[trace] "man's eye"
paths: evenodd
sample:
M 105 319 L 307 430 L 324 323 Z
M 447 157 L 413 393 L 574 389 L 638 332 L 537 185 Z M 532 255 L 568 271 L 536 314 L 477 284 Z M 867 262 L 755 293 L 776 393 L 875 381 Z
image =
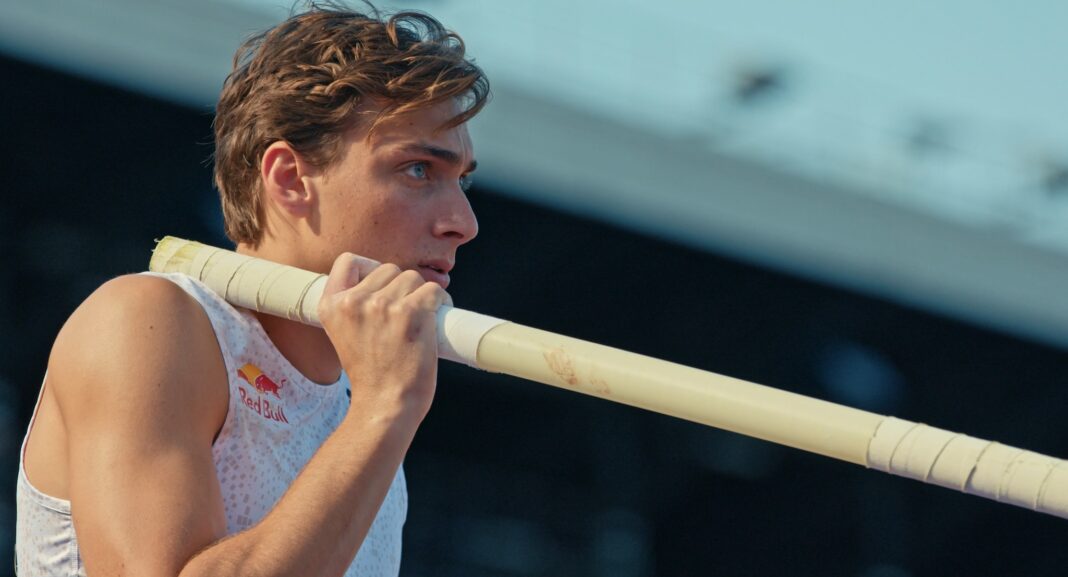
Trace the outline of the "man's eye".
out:
M 463 191 L 467 191 L 471 186 L 473 182 L 473 179 L 471 175 L 464 175 L 460 177 L 459 182 L 460 186 Z
M 418 179 L 423 180 L 427 178 L 427 167 L 425 163 L 416 163 L 411 165 L 405 169 L 405 173 L 413 177 Z

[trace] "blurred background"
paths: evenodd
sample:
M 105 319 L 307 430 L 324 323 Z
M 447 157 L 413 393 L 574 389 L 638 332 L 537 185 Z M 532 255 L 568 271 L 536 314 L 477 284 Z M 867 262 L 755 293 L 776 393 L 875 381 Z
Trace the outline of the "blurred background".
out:
M 471 199 L 481 223 L 480 239 L 462 249 L 451 292 L 459 306 L 561 333 L 1061 457 L 1068 456 L 1068 298 L 1068 74 L 1063 65 L 1068 4 L 1030 0 L 1012 3 L 937 2 L 665 2 L 415 0 L 381 7 L 425 9 L 459 32 L 494 84 L 495 100 L 471 125 L 480 167 Z M 1068 560 L 1065 521 L 607 402 L 446 364 L 433 408 L 406 461 L 411 497 L 403 576 L 824 576 L 1061 575 Z M 170 234 L 227 246 L 210 174 L 212 107 L 239 40 L 284 18 L 290 4 L 268 0 L 37 0 L 0 2 L 0 154 L 7 191 L 0 216 L 0 468 L 0 575 L 11 574 L 16 460 L 54 335 L 76 305 L 108 277 L 145 269 L 154 239 Z

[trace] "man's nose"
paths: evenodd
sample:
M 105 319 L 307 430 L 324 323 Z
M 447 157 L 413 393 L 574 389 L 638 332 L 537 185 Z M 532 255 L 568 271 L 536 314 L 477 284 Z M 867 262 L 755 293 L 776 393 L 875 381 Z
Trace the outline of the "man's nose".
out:
M 465 193 L 457 190 L 457 194 L 453 195 L 442 217 L 435 223 L 435 235 L 444 238 L 448 238 L 463 244 L 475 238 L 479 229 L 477 219 Z

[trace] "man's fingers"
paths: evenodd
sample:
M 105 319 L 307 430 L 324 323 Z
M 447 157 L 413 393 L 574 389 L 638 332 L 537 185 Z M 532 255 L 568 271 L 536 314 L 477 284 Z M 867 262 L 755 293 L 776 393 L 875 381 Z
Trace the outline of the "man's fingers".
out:
M 376 302 L 383 303 L 407 301 L 428 312 L 436 312 L 443 304 L 452 305 L 452 300 L 448 293 L 436 283 L 426 281 L 418 271 L 412 270 L 403 271 L 393 263 L 382 263 L 346 252 L 337 258 L 328 277 L 320 307 L 328 302 L 325 297 L 341 297 L 341 293 L 350 292 L 350 296 L 362 300 L 373 295 Z M 326 311 L 320 310 L 320 316 Z
M 324 289 L 324 296 L 332 295 L 353 287 L 380 267 L 380 262 L 351 253 L 343 253 L 334 261 Z
M 442 288 L 438 284 L 430 282 L 426 282 L 411 292 L 409 299 L 413 299 L 418 303 L 420 307 L 427 310 L 436 311 L 443 305 L 453 306 L 452 300 L 450 295 Z
M 356 291 L 362 294 L 370 294 L 381 290 L 391 284 L 398 276 L 402 274 L 402 270 L 397 265 L 390 263 L 385 263 L 374 270 L 362 280 L 356 289 Z
M 421 286 L 426 283 L 421 274 L 414 270 L 407 270 L 402 272 L 395 277 L 385 286 L 380 291 L 388 295 L 392 298 L 399 300 L 409 295 Z

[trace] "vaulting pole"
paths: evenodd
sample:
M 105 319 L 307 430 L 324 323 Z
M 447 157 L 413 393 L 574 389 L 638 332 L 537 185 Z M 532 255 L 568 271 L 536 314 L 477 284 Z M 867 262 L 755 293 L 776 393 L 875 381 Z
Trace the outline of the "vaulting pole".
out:
M 888 416 L 884 416 L 512 323 L 466 310 L 443 306 L 438 315 L 439 356 L 483 370 L 503 373 L 747 435 L 872 468 L 1047 513 L 1068 519 L 1068 465 L 1062 460 Z M 317 307 L 327 276 L 168 236 L 158 243 L 150 262 L 151 271 L 185 274 L 199 280 L 232 304 L 319 327 Z

